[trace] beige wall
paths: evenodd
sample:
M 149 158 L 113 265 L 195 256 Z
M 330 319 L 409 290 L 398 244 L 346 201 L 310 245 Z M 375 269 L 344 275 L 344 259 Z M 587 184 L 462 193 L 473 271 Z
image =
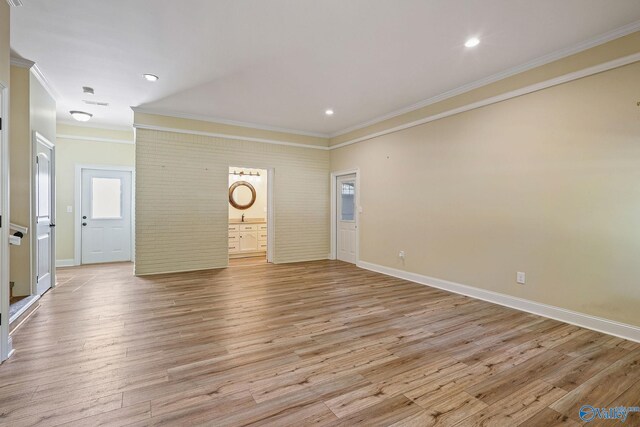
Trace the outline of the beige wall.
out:
M 228 168 L 233 165 L 274 169 L 274 216 L 275 232 L 273 236 L 275 248 L 274 261 L 279 263 L 326 258 L 329 251 L 329 196 L 329 152 L 324 150 L 286 146 L 178 133 L 138 129 L 136 135 L 136 274 L 205 269 L 224 267 L 228 264 Z M 142 119 L 136 113 L 136 124 Z
M 38 132 L 55 144 L 56 125 L 55 119 L 56 113 L 56 106 L 55 101 L 48 93 L 28 68 L 11 66 L 10 117 L 10 139 L 9 143 L 10 157 L 10 218 L 13 223 L 29 227 L 31 234 L 31 230 L 32 142 L 32 132 Z M 33 236 L 23 239 L 21 246 L 12 246 L 10 252 L 10 281 L 14 282 L 14 295 L 27 295 L 31 293 L 31 240 Z
M 74 217 L 75 213 L 75 165 L 126 166 L 134 167 L 135 163 L 135 149 L 132 131 L 118 131 L 80 127 L 58 124 L 58 138 L 56 144 L 56 183 L 57 187 L 56 220 L 56 259 L 66 264 L 71 263 L 74 257 L 75 243 Z M 132 144 L 99 142 L 90 140 L 90 138 L 103 138 L 130 141 Z M 73 212 L 67 212 L 67 206 L 71 206 Z
M 238 171 L 238 172 L 243 171 L 246 173 L 260 173 L 261 177 L 260 181 L 251 181 L 250 183 L 254 188 L 256 192 L 256 199 L 254 203 L 250 208 L 243 210 L 237 209 L 228 202 L 229 210 L 229 219 L 240 219 L 244 213 L 245 219 L 249 218 L 254 219 L 266 219 L 267 215 L 267 176 L 268 172 L 266 170 L 237 167 L 237 165 L 229 168 L 229 172 Z M 233 179 L 233 175 L 229 175 L 229 186 L 238 181 Z
M 28 227 L 31 233 L 31 148 L 30 125 L 30 71 L 26 68 L 11 66 L 10 115 L 9 141 L 10 159 L 10 222 Z M 14 283 L 13 295 L 29 295 L 31 291 L 31 236 L 26 237 L 20 246 L 10 246 L 10 281 Z
M 392 134 L 331 151 L 331 170 L 361 168 L 361 226 L 360 257 L 364 261 L 481 288 L 639 326 L 640 264 L 637 260 L 640 249 L 640 110 L 636 105 L 640 91 L 640 62 Z M 519 285 L 515 282 L 516 271 L 527 272 L 527 285 Z M 396 256 L 401 249 L 407 252 L 405 264 Z

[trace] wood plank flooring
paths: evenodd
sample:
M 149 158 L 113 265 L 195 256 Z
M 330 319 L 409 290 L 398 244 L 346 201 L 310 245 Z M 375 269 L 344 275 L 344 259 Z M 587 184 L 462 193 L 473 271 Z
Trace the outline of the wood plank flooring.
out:
M 217 426 L 267 425 L 272 426 L 333 425 L 348 426 L 522 426 L 582 425 L 577 411 L 583 403 L 601 407 L 640 404 L 640 344 L 367 271 L 335 260 L 282 265 L 237 265 L 222 270 L 135 278 L 130 263 L 58 269 L 59 286 L 42 297 L 40 309 L 14 335 L 15 356 L 0 367 L 0 426 L 59 425 L 94 426 L 208 425 Z M 640 425 L 637 413 L 626 424 Z

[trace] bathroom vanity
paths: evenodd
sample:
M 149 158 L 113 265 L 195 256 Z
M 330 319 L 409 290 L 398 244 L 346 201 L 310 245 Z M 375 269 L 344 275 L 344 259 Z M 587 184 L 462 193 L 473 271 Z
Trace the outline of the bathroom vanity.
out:
M 243 222 L 237 221 L 230 221 L 228 227 L 228 240 L 229 254 L 230 258 L 236 258 L 256 256 L 264 256 L 267 249 L 267 224 L 265 219 L 250 219 Z

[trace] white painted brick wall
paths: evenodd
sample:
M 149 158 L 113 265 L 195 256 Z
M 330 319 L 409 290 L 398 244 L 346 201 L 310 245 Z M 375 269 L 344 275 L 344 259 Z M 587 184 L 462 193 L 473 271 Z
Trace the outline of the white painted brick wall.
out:
M 274 236 L 274 262 L 282 263 L 326 258 L 329 250 L 329 151 L 160 131 L 139 129 L 136 133 L 136 274 L 145 274 L 218 268 L 228 266 L 228 166 L 274 168 Z

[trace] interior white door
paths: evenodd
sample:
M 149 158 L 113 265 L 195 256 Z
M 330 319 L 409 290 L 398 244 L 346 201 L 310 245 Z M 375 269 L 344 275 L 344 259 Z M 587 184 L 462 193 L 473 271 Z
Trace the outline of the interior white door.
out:
M 36 155 L 35 176 L 35 226 L 36 232 L 35 241 L 36 292 L 41 295 L 51 288 L 54 274 L 53 270 L 55 265 L 53 261 L 54 251 L 55 204 L 54 191 L 55 176 L 54 171 L 54 146 L 36 133 L 35 140 Z
M 356 263 L 356 235 L 357 225 L 356 202 L 356 174 L 337 177 L 337 187 L 336 191 L 337 199 L 337 216 L 336 220 L 337 228 L 337 241 L 337 259 L 351 263 Z
M 131 191 L 132 175 L 129 171 L 82 169 L 82 175 L 81 244 L 82 264 L 131 261 Z

